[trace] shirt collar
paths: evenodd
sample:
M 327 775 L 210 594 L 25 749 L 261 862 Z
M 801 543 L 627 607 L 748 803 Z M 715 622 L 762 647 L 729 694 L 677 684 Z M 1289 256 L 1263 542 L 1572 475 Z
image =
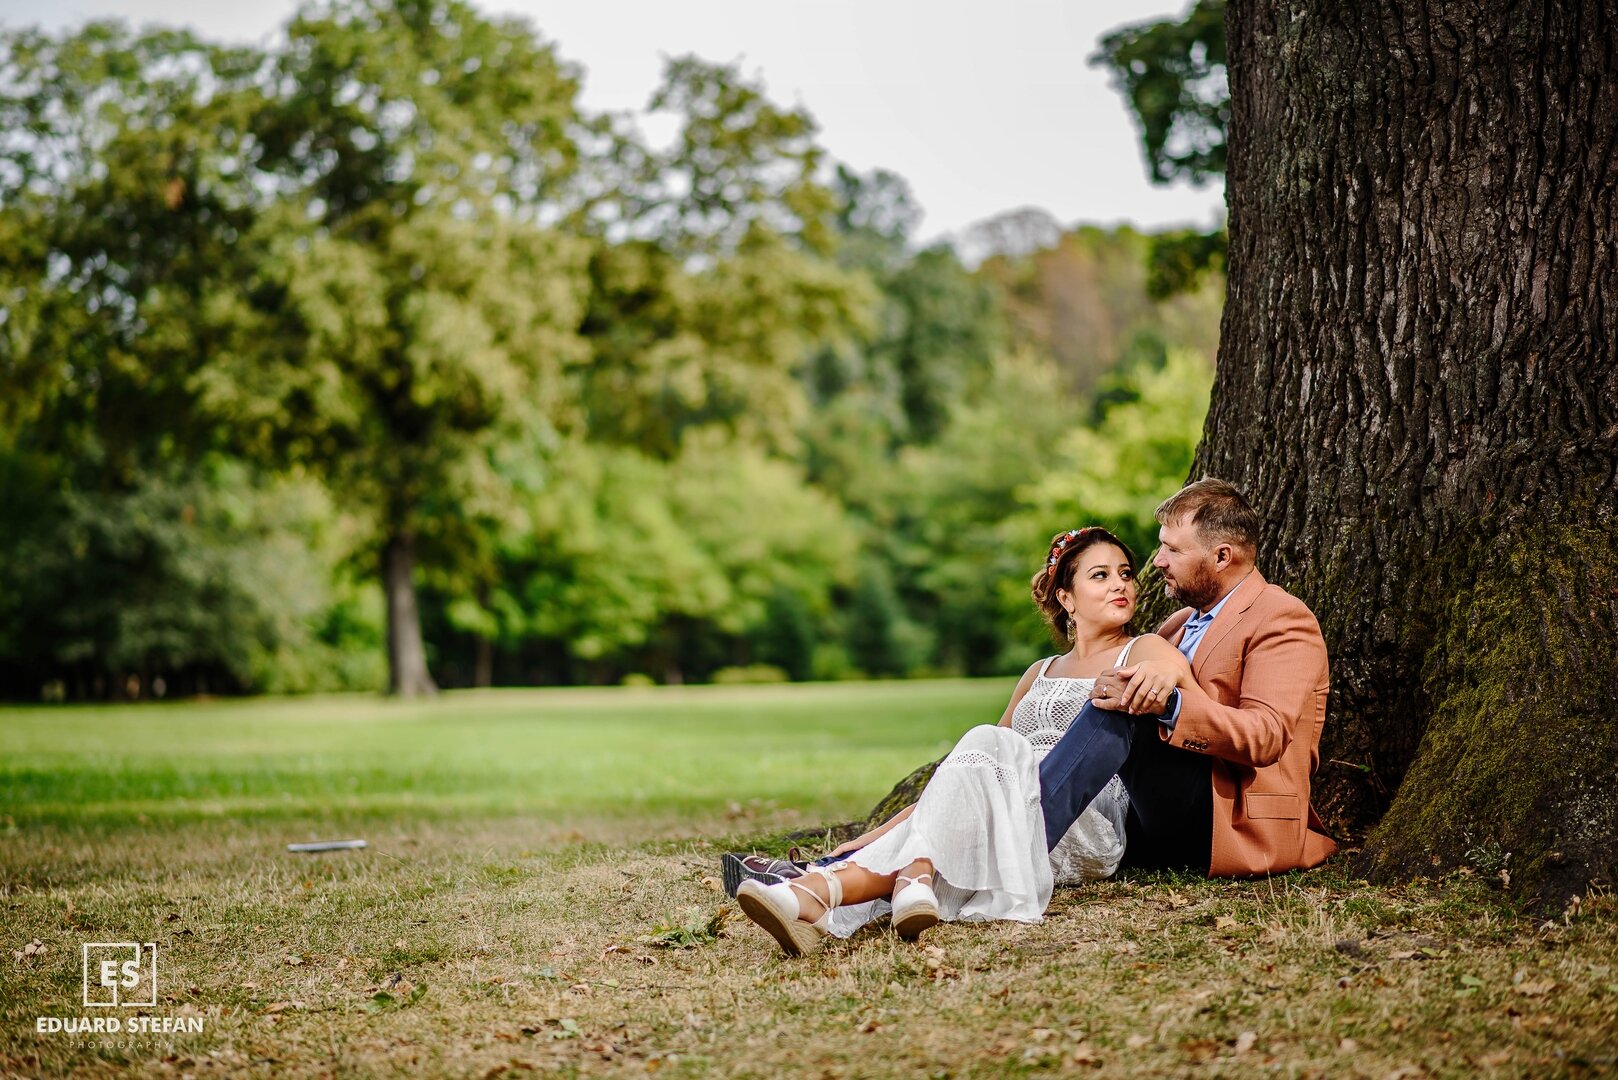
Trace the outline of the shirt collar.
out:
M 1190 622 L 1199 622 L 1205 624 L 1212 621 L 1252 572 L 1250 569 L 1249 574 L 1245 576 L 1210 609 L 1205 613 L 1199 613 L 1193 616 Z

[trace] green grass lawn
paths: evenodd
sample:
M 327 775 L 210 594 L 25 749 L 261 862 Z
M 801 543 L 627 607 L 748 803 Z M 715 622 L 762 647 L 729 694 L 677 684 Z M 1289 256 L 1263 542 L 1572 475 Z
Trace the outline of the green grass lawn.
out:
M 1008 680 L 943 681 L 721 688 L 598 689 L 457 693 L 421 705 L 358 697 L 100 707 L 0 709 L 0 809 L 18 824 L 89 828 L 176 824 L 201 820 L 357 824 L 375 820 L 520 815 L 557 821 L 627 819 L 664 823 L 724 811 L 731 804 L 769 803 L 814 821 L 859 816 L 914 766 L 937 757 L 970 725 L 997 720 L 1013 684 Z
M 717 891 L 717 855 L 738 838 L 858 816 L 913 766 L 936 756 L 964 728 L 998 717 L 1009 681 L 459 694 L 417 706 L 363 698 L 0 711 L 0 1076 L 298 1077 L 599 1075 L 1000 1077 L 1084 1073 L 1157 1076 L 1582 1077 L 1618 1071 L 1618 902 L 1596 895 L 1562 913 L 1518 911 L 1482 872 L 1380 888 L 1351 879 L 1342 859 L 1309 873 L 1244 883 L 1155 874 L 1059 890 L 1041 924 L 947 924 L 908 946 L 879 926 L 790 962 Z M 37 1018 L 108 1014 L 82 1006 L 84 943 L 139 940 L 159 944 L 159 1006 L 115 1013 L 202 1022 L 200 1034 L 73 1035 L 36 1032 Z M 287 840 L 361 835 L 368 849 L 313 856 L 286 853 Z

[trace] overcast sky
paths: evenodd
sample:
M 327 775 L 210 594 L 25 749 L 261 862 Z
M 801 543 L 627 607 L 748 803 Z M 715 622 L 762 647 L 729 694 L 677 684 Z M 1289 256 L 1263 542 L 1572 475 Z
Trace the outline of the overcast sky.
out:
M 999 0 L 989 3 L 952 0 L 819 0 L 794 4 L 711 0 L 609 2 L 605 0 L 477 0 L 484 11 L 525 14 L 570 59 L 585 68 L 583 103 L 591 109 L 640 109 L 660 76 L 662 56 L 691 52 L 712 60 L 741 60 L 746 71 L 761 74 L 774 98 L 805 105 L 821 124 L 823 145 L 857 170 L 885 167 L 907 178 L 925 214 L 921 232 L 928 238 L 955 231 L 999 212 L 1026 206 L 1045 208 L 1065 223 L 1130 221 L 1147 228 L 1173 224 L 1210 225 L 1224 206 L 1221 186 L 1159 188 L 1148 183 L 1131 117 L 1102 71 L 1088 64 L 1100 35 L 1119 25 L 1180 13 L 1187 0 Z M 190 26 L 215 39 L 246 41 L 270 39 L 295 8 L 295 0 L 62 0 L 45 13 L 38 0 L 0 0 L 0 22 L 9 27 L 42 22 L 54 29 L 99 16 Z

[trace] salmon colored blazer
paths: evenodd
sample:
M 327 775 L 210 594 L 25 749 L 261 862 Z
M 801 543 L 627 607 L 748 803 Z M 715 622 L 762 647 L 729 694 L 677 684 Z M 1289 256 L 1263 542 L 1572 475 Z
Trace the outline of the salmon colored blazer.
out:
M 1239 584 L 1206 631 L 1191 666 L 1197 686 L 1181 688 L 1181 710 L 1173 731 L 1160 727 L 1159 734 L 1172 745 L 1213 757 L 1213 831 L 1209 875 L 1217 877 L 1257 876 L 1319 865 L 1337 849 L 1310 803 L 1310 777 L 1317 767 L 1328 689 L 1328 654 L 1317 620 L 1307 605 L 1253 571 Z M 1175 644 L 1194 609 L 1186 608 L 1169 618 L 1157 632 Z

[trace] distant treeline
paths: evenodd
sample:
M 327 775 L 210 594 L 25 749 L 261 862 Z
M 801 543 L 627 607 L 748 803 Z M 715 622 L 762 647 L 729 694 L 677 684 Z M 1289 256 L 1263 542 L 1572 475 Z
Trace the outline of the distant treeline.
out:
M 461 3 L 364 0 L 306 7 L 273 48 L 216 46 L 185 33 L 98 23 L 60 34 L 12 30 L 0 39 L 0 591 L 0 695 L 28 699 L 491 685 L 1000 673 L 1021 668 L 1047 646 L 1026 591 L 1051 532 L 1103 521 L 1147 552 L 1154 504 L 1185 477 L 1206 407 L 1223 280 L 1160 302 L 1147 296 L 1144 236 L 1127 229 L 1052 231 L 1033 214 L 1009 215 L 976 231 L 974 269 L 946 245 L 916 246 L 918 210 L 898 176 L 855 173 L 827 158 L 807 111 L 779 106 L 736 67 L 675 58 L 649 101 L 678 131 L 666 146 L 648 142 L 628 116 L 587 114 L 576 102 L 581 72 L 522 20 L 486 17 Z

